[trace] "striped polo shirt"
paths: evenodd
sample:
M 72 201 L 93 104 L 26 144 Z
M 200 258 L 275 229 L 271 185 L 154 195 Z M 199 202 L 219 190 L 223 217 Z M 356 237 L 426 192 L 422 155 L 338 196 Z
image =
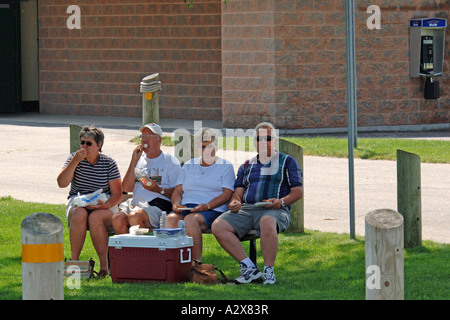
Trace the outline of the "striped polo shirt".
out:
M 69 194 L 69 197 L 79 194 L 88 194 L 94 192 L 99 189 L 103 189 L 103 193 L 110 194 L 109 182 L 115 180 L 120 179 L 121 177 L 116 161 L 109 157 L 100 153 L 100 157 L 96 164 L 91 164 L 85 159 L 82 160 L 75 169 L 74 176 L 71 182 L 71 186 Z M 73 157 L 75 153 L 72 153 L 65 162 L 63 167 L 66 167 Z
M 243 197 L 243 203 L 256 203 L 271 198 L 282 198 L 290 193 L 291 187 L 302 187 L 302 171 L 297 162 L 293 157 L 282 153 L 278 153 L 278 157 L 265 164 L 260 163 L 257 156 L 247 161 L 239 168 L 235 185 L 235 189 L 241 187 L 245 189 Z

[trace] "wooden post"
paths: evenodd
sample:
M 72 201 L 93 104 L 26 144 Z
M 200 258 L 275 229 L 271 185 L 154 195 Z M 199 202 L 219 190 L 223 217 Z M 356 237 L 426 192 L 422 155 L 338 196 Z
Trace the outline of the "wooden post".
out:
M 63 283 L 64 267 L 63 236 L 63 225 L 60 219 L 48 213 L 35 213 L 22 220 L 21 227 L 22 263 L 22 282 L 23 300 L 64 300 L 64 281 Z
M 287 232 L 302 233 L 304 232 L 304 184 L 303 187 L 303 197 L 299 200 L 294 203 L 291 207 L 290 214 L 292 222 L 290 226 L 287 230 Z M 289 141 L 283 139 L 279 139 L 279 151 L 282 153 L 287 154 L 295 158 L 303 172 L 303 148 L 296 144 Z
M 366 277 L 366 300 L 404 300 L 404 264 L 403 241 L 403 216 L 394 210 L 386 209 L 380 209 L 369 212 L 365 218 L 365 255 Z
M 161 83 L 159 80 L 159 74 L 155 73 L 148 76 L 142 79 L 140 86 L 140 92 L 143 93 L 143 102 L 142 125 L 150 123 L 155 123 L 159 124 L 159 93 L 161 89 Z
M 82 127 L 78 125 L 72 124 L 70 124 L 70 153 L 75 152 L 80 149 L 80 137 L 79 137 Z
M 421 207 L 421 161 L 420 156 L 400 150 L 397 150 L 397 199 L 398 205 L 397 209 L 399 213 L 403 215 L 404 221 L 404 244 L 405 248 L 409 248 L 422 245 L 422 230 Z

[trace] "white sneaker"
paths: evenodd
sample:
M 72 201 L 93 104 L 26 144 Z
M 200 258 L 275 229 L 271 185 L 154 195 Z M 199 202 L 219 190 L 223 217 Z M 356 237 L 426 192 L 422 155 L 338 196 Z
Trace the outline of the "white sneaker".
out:
M 241 273 L 239 277 L 235 279 L 235 283 L 240 284 L 244 284 L 249 283 L 260 278 L 263 275 L 257 267 L 247 267 L 244 263 L 240 263 Z
M 273 267 L 267 267 L 264 272 L 263 277 L 263 284 L 273 284 L 276 282 L 276 278 L 275 276 Z

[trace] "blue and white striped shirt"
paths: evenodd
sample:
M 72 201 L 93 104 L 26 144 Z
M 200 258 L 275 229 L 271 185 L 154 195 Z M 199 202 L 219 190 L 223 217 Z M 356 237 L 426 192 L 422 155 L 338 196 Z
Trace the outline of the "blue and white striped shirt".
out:
M 110 194 L 109 182 L 115 180 L 120 179 L 121 177 L 116 161 L 109 157 L 101 153 L 99 159 L 93 166 L 85 159 L 82 160 L 75 169 L 74 176 L 71 182 L 71 186 L 69 194 L 69 197 L 79 194 L 88 194 L 94 192 L 99 189 L 103 189 L 103 193 Z M 65 162 L 63 167 L 67 166 L 75 154 L 76 153 L 72 153 Z

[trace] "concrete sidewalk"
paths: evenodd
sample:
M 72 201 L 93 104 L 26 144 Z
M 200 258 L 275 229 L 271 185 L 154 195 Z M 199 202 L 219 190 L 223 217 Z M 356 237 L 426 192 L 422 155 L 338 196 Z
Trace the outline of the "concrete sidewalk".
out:
M 27 114 L 9 114 L 0 116 L 0 196 L 10 195 L 15 198 L 26 201 L 60 204 L 65 203 L 69 188 L 61 189 L 57 186 L 56 178 L 69 153 L 69 124 L 92 124 L 102 128 L 105 134 L 105 143 L 102 151 L 116 160 L 123 176 L 126 172 L 134 145 L 128 141 L 139 134 L 138 129 L 141 124 L 141 118 L 129 118 Z M 348 159 L 341 159 L 305 156 L 304 161 L 305 215 L 305 229 L 345 233 L 349 232 Z M 396 161 L 355 160 L 355 227 L 357 235 L 364 235 L 364 217 L 370 211 L 382 208 L 397 209 Z M 450 243 L 450 164 L 434 164 L 422 163 L 422 214 L 423 238 L 439 242 Z M 160 120 L 164 132 L 170 132 L 178 128 L 194 130 L 194 120 Z M 231 153 L 227 151 L 226 158 L 234 163 L 236 169 L 245 159 L 254 155 L 247 153 Z M 448 139 L 449 134 L 445 131 L 441 138 L 436 132 L 424 134 L 424 138 Z M 221 129 L 221 121 L 202 121 L 201 125 Z M 171 152 L 172 147 L 166 149 Z

